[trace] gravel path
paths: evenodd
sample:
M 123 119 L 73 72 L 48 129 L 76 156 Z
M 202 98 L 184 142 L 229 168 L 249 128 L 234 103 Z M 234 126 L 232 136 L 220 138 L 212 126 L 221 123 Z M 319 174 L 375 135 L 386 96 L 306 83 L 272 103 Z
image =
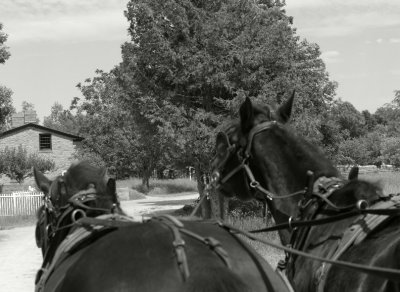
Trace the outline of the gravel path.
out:
M 34 226 L 20 227 L 7 230 L 0 230 L 0 292 L 21 292 L 34 291 L 34 281 L 37 269 L 40 267 L 42 260 L 41 252 L 36 246 L 34 238 Z M 180 208 L 185 204 L 193 202 L 194 199 L 198 198 L 198 194 L 191 193 L 187 194 L 172 195 L 148 196 L 147 198 L 133 201 L 123 201 L 121 204 L 126 213 L 139 221 L 144 217 L 156 214 L 167 213 Z

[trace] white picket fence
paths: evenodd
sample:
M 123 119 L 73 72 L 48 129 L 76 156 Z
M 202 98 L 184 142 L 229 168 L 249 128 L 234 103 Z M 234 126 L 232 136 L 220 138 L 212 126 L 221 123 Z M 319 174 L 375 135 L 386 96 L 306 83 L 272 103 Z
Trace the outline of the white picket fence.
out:
M 33 192 L 27 191 L 25 192 L 14 192 L 10 194 L 0 194 L 0 216 L 12 216 L 31 215 L 35 215 L 36 211 L 43 203 L 43 192 Z

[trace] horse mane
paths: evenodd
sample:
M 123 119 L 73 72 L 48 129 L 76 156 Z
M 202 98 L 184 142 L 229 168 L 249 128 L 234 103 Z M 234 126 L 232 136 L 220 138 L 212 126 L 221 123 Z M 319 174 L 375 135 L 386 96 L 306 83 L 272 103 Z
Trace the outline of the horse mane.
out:
M 317 178 L 321 176 L 332 177 L 340 177 L 340 173 L 336 168 L 331 161 L 320 147 L 311 143 L 307 139 L 296 134 L 293 129 L 289 125 L 285 125 L 286 130 L 285 132 L 292 141 L 295 141 L 295 143 L 291 144 L 290 147 L 297 157 L 303 161 L 306 166 L 310 160 L 314 165 L 314 168 L 310 166 L 307 170 L 315 169 L 314 176 Z

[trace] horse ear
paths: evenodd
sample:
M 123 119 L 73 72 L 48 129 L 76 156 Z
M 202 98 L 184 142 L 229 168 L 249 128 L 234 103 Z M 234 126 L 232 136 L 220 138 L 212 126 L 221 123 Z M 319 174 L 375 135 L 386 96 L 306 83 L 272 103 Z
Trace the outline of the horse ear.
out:
M 289 121 L 291 115 L 293 103 L 295 95 L 295 90 L 293 90 L 292 94 L 288 100 L 286 102 L 281 105 L 277 111 L 277 115 L 280 120 L 280 122 L 285 123 Z
M 52 181 L 47 178 L 44 174 L 34 167 L 33 169 L 35 181 L 39 189 L 43 191 L 46 194 L 50 193 L 49 192 Z
M 249 97 L 246 97 L 245 101 L 243 103 L 240 107 L 239 114 L 240 112 L 240 119 L 242 131 L 244 133 L 246 133 L 250 131 L 253 125 L 254 121 L 254 115 L 253 106 L 251 101 Z
M 357 166 L 353 166 L 350 171 L 348 175 L 348 180 L 354 180 L 358 179 L 359 169 L 359 167 Z

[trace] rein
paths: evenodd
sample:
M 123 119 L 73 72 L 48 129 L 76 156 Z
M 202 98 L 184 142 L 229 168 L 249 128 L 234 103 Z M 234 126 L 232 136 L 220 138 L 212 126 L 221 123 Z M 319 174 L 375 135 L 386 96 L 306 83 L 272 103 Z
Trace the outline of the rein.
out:
M 312 255 L 290 247 L 286 247 L 261 238 L 259 238 L 249 232 L 244 231 L 240 229 L 234 227 L 225 223 L 219 223 L 221 227 L 222 227 L 234 233 L 243 235 L 252 240 L 260 242 L 268 245 L 278 249 L 284 250 L 285 252 L 300 256 L 314 260 L 331 264 L 350 269 L 355 270 L 389 279 L 398 282 L 400 281 L 400 270 L 378 267 L 372 267 L 343 261 L 337 260 L 331 260 L 324 258 Z

